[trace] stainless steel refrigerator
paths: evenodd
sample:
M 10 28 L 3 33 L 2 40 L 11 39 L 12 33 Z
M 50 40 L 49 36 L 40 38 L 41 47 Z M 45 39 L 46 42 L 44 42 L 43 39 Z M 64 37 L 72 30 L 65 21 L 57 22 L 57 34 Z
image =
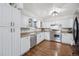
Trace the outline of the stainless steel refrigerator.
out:
M 77 17 L 75 17 L 73 25 L 73 40 L 74 38 L 75 46 L 74 44 L 72 49 L 73 51 L 72 55 L 79 55 L 79 21 Z
M 78 19 L 79 18 L 75 17 L 73 25 L 73 38 L 75 42 L 75 44 L 78 44 L 79 42 L 79 26 Z

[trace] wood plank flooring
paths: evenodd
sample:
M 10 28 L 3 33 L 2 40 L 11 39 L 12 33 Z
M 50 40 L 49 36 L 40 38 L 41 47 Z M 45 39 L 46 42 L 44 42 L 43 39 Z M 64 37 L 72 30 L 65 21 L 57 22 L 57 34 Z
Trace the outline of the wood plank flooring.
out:
M 51 41 L 48 41 L 46 40 L 44 41 L 38 45 L 31 49 L 31 50 L 24 54 L 24 56 L 72 56 L 72 51 L 71 46 L 59 43 Z

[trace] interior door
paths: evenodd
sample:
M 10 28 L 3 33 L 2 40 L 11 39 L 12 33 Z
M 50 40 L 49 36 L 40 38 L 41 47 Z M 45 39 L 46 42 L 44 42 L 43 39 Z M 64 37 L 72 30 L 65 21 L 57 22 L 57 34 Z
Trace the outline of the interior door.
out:
M 15 56 L 19 56 L 21 52 L 21 46 L 20 33 L 20 28 L 19 27 L 16 27 L 12 28 L 12 55 Z

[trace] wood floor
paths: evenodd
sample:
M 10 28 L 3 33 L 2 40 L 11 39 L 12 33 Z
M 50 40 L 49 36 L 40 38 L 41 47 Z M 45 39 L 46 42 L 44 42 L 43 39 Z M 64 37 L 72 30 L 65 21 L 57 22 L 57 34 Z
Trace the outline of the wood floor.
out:
M 45 41 L 47 40 L 44 41 L 30 50 L 30 51 L 27 52 L 29 53 L 25 53 L 24 56 L 72 56 L 72 51 L 71 46 L 59 43 L 51 41 Z

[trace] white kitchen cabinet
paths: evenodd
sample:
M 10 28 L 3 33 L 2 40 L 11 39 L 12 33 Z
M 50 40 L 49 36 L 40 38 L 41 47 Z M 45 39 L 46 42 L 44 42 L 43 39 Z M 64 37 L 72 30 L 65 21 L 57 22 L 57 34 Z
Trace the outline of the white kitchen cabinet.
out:
M 2 46 L 1 44 L 2 48 L 1 46 L 2 52 L 3 57 L 4 56 L 8 56 L 12 55 L 12 48 L 13 50 L 12 45 L 12 39 L 11 28 L 9 27 L 0 27 L 1 31 L 1 33 L 2 39 L 1 37 Z
M 21 25 L 21 20 L 22 16 L 21 15 L 21 11 L 18 10 L 14 8 L 13 7 L 11 13 L 12 11 L 12 24 L 13 26 L 17 26 L 20 27 Z
M 1 48 L 3 47 L 2 44 L 2 28 L 0 26 L 0 56 L 2 56 L 3 49 Z
M 11 38 L 12 42 L 12 46 L 11 44 L 12 48 L 12 54 L 13 56 L 17 56 L 20 55 L 21 51 L 21 43 L 20 32 L 20 28 L 18 27 L 16 28 L 15 26 L 12 30 L 11 36 L 12 34 L 12 40 Z
M 37 44 L 38 44 L 44 40 L 44 32 L 41 32 L 37 34 Z
M 29 27 L 29 17 L 25 16 L 26 15 L 21 15 L 22 17 L 21 23 L 21 27 L 25 27 L 23 28 Z
M 2 4 L 0 7 L 0 26 L 5 26 L 3 27 L 8 26 L 19 26 L 20 24 L 21 12 L 17 9 L 12 7 L 8 4 Z M 20 17 L 19 18 L 19 16 L 20 16 Z
M 38 27 L 36 28 L 40 28 L 41 26 L 41 21 L 39 20 L 37 20 L 36 26 Z
M 11 14 L 11 9 L 9 5 L 7 4 L 3 4 L 1 5 L 0 6 L 0 26 L 10 26 L 11 24 L 11 19 L 12 21 Z
M 62 43 L 70 44 L 73 45 L 74 44 L 73 35 L 71 34 L 66 33 L 62 33 Z
M 22 56 L 25 52 L 29 51 L 30 47 L 30 36 L 26 37 L 21 38 L 21 54 Z
M 49 40 L 50 40 L 50 32 L 45 32 L 44 37 L 44 39 Z
M 8 4 L 0 4 L 0 29 L 1 31 L 0 31 L 0 37 L 2 38 L 0 40 L 1 43 L 0 44 L 3 44 L 0 46 L 2 50 L 2 52 L 0 53 L 0 55 L 3 55 L 3 56 L 10 56 L 10 55 L 13 55 L 14 56 L 14 55 L 20 55 L 20 19 L 21 19 L 20 17 L 22 16 L 20 16 L 20 11 L 17 10 L 15 8 L 13 9 L 14 8 L 9 6 Z M 15 15 L 13 16 L 13 15 Z M 14 23 L 13 22 L 14 22 Z M 0 51 L 1 51 L 1 50 Z
M 0 45 L 1 48 L 0 51 L 1 51 L 1 54 L 0 55 L 3 55 L 3 56 L 11 56 L 12 55 L 12 56 L 20 55 L 20 49 L 21 47 L 20 47 L 21 46 L 20 43 L 21 43 L 21 40 L 20 40 L 20 29 L 19 28 L 11 28 L 11 27 L 0 27 L 1 32 L 0 32 L 0 36 L 2 36 L 0 40 L 1 40 L 0 42 L 1 42 L 0 44 L 1 44 L 1 46 Z M 2 51 L 1 50 L 2 50 Z

